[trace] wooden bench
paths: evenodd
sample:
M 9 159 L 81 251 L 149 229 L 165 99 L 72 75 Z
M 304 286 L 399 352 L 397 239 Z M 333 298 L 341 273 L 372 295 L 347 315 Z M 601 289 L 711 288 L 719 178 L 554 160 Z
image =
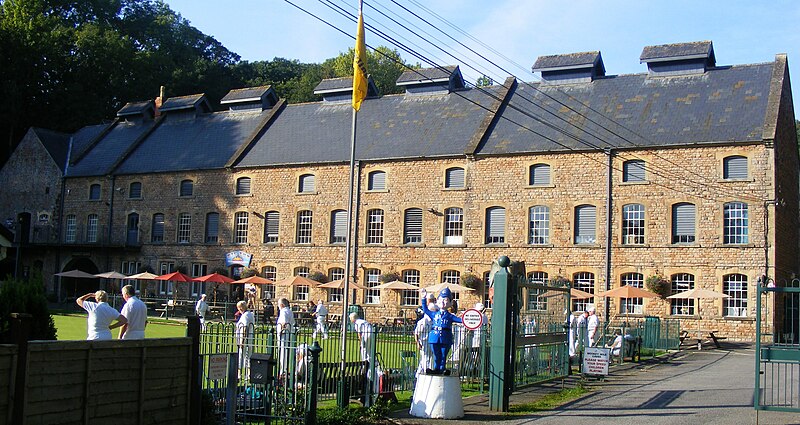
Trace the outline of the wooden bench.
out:
M 367 369 L 368 365 L 366 361 L 355 361 L 353 362 L 345 362 L 344 369 L 344 375 L 342 378 L 341 369 L 341 363 L 337 362 L 327 362 L 319 364 L 319 394 L 333 394 L 337 393 L 339 382 L 344 381 L 348 385 L 350 395 L 360 395 L 365 393 L 366 387 Z

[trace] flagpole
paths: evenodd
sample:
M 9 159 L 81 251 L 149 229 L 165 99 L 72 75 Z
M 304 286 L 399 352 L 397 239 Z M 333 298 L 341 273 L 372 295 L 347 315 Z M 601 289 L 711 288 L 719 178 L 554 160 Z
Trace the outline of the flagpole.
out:
M 351 142 L 349 176 L 349 190 L 347 214 L 347 225 L 345 263 L 345 269 L 341 321 L 341 353 L 340 376 L 344 377 L 347 349 L 347 326 L 349 322 L 348 315 L 350 284 L 352 266 L 351 262 L 353 223 L 353 211 L 355 184 L 355 164 L 357 115 L 362 102 L 366 96 L 367 91 L 366 60 L 362 9 L 364 0 L 359 0 L 359 15 L 353 65 L 354 67 L 352 104 L 353 108 L 351 132 Z M 342 378 L 339 383 L 339 394 L 338 401 L 339 407 L 346 408 L 349 403 L 349 389 Z

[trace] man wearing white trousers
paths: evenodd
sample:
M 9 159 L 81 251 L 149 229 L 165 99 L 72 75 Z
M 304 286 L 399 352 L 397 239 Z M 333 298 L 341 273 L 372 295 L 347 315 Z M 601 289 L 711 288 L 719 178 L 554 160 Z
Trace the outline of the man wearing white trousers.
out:
M 328 339 L 328 333 L 326 321 L 327 320 L 328 310 L 324 305 L 323 300 L 319 300 L 319 301 L 314 312 L 316 325 L 313 333 L 312 338 L 316 339 L 318 333 L 322 333 L 324 339 Z

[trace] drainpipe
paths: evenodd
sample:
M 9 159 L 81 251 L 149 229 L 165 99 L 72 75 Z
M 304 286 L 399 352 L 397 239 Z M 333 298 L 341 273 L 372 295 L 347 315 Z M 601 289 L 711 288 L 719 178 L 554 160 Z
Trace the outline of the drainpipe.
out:
M 114 200 L 114 194 L 116 190 L 115 185 L 115 175 L 111 175 L 110 178 L 111 183 L 110 185 L 108 226 L 106 246 L 110 246 L 112 239 L 113 232 L 113 228 L 112 224 L 113 222 Z M 106 270 L 111 270 L 111 258 L 110 249 L 106 249 Z
M 612 251 L 613 209 L 612 191 L 613 165 L 613 160 L 614 154 L 612 148 L 607 148 L 605 152 L 608 158 L 607 169 L 606 214 L 606 230 L 605 253 L 605 272 L 606 280 L 605 291 L 611 290 L 611 271 Z M 605 301 L 605 320 L 608 321 L 610 316 L 610 306 L 607 298 Z

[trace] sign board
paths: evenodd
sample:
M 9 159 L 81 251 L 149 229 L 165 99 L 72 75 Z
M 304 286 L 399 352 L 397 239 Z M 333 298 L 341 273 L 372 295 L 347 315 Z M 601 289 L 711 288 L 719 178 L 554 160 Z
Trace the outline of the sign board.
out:
M 226 378 L 228 362 L 227 357 L 228 359 L 228 354 L 209 354 L 208 371 L 208 379 L 213 380 L 220 380 Z
M 225 263 L 227 268 L 233 265 L 240 265 L 245 267 L 249 267 L 252 258 L 252 254 L 241 251 L 232 251 L 227 253 L 226 254 Z
M 482 313 L 476 309 L 467 309 L 462 316 L 462 320 L 464 327 L 470 330 L 477 330 L 483 325 L 483 321 L 484 317 Z
M 611 349 L 599 347 L 586 347 L 583 358 L 583 364 L 582 373 L 590 375 L 608 375 L 608 369 Z

